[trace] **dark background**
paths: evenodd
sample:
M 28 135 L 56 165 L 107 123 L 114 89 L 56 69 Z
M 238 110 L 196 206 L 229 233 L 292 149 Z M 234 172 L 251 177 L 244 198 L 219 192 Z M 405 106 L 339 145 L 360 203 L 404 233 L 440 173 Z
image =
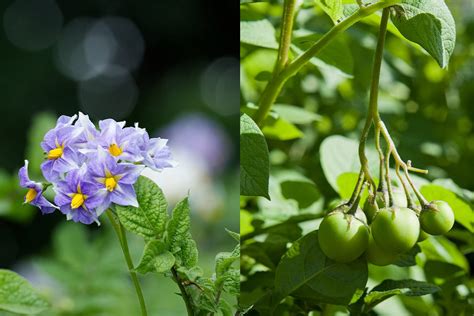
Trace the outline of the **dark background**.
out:
M 99 18 L 110 16 L 122 17 L 133 23 L 140 32 L 144 42 L 144 52 L 142 62 L 130 73 L 137 87 L 136 101 L 124 112 L 117 111 L 113 99 L 89 110 L 92 119 L 96 121 L 108 117 L 126 121 L 130 125 L 137 121 L 152 133 L 184 114 L 197 112 L 220 125 L 231 141 L 232 152 L 236 153 L 238 125 L 236 99 L 234 113 L 223 114 L 208 106 L 201 96 L 199 86 L 202 75 L 206 68 L 220 58 L 224 57 L 237 65 L 237 44 L 238 32 L 230 21 L 236 21 L 238 12 L 231 1 L 224 1 L 217 4 L 213 1 L 174 0 L 170 1 L 56 1 L 63 17 L 62 30 L 78 17 Z M 64 114 L 71 115 L 80 111 L 86 112 L 78 96 L 79 82 L 63 74 L 57 66 L 56 57 L 58 46 L 57 38 L 46 48 L 37 50 L 25 49 L 13 43 L 7 33 L 6 12 L 16 4 L 32 10 L 16 15 L 14 30 L 30 30 L 25 34 L 35 41 L 40 11 L 31 8 L 31 1 L 0 1 L 0 117 L 3 121 L 0 125 L 0 168 L 3 178 L 14 177 L 25 158 L 29 132 L 33 121 L 37 114 L 46 112 L 55 117 Z M 0 268 L 10 267 L 19 261 L 48 249 L 53 227 L 66 219 L 60 214 L 42 216 L 35 210 L 19 218 L 15 214 L 23 212 L 16 200 L 21 198 L 23 193 L 12 181 L 3 179 L 0 195 Z M 230 178 L 236 176 L 236 157 L 231 156 L 218 174 Z M 229 221 L 238 227 L 238 211 L 224 217 Z M 224 89 L 233 96 L 239 90 L 235 81 L 235 93 L 228 83 Z M 43 1 L 40 6 L 49 5 L 55 2 Z M 219 231 L 224 230 L 221 224 Z

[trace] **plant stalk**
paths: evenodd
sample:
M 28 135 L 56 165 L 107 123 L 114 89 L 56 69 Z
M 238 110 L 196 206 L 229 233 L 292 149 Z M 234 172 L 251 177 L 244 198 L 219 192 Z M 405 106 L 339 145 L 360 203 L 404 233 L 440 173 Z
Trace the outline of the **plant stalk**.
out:
M 383 52 L 386 34 L 389 15 L 389 8 L 384 8 L 382 14 L 377 44 L 375 52 L 372 73 L 372 78 L 370 90 L 369 104 L 366 121 L 362 132 L 359 144 L 359 157 L 361 165 L 365 174 L 365 177 L 372 187 L 374 193 L 376 190 L 376 186 L 374 181 L 370 174 L 368 166 L 368 160 L 365 153 L 365 146 L 368 134 L 374 120 L 374 119 L 379 118 L 378 109 L 378 91 L 380 76 L 381 65 L 383 58 Z
M 385 0 L 361 8 L 352 15 L 333 27 L 312 46 L 302 54 L 295 59 L 278 73 L 274 73 L 272 78 L 264 89 L 259 103 L 259 107 L 255 115 L 254 119 L 259 126 L 261 127 L 272 106 L 280 92 L 284 84 L 289 78 L 293 76 L 314 56 L 318 53 L 338 35 L 364 18 L 372 14 L 381 9 L 391 6 L 400 2 L 400 0 Z
M 171 269 L 172 275 L 180 290 L 182 298 L 185 303 L 186 308 L 188 316 L 194 316 L 193 305 L 191 301 L 191 298 L 187 292 L 186 289 L 183 284 L 182 280 L 181 280 L 175 267 L 173 266 Z
M 281 31 L 279 47 L 277 60 L 275 66 L 273 73 L 274 75 L 278 75 L 282 69 L 287 65 L 288 59 L 289 50 L 291 43 L 291 37 L 293 29 L 294 16 L 295 10 L 296 0 L 284 0 L 284 9 L 283 13 Z
M 148 316 L 145 303 L 143 295 L 140 284 L 135 271 L 133 271 L 134 267 L 130 254 L 125 230 L 123 226 L 110 209 L 109 208 L 106 212 L 108 218 L 114 229 L 119 240 L 120 245 L 128 268 L 130 276 L 136 292 L 139 302 L 142 316 Z

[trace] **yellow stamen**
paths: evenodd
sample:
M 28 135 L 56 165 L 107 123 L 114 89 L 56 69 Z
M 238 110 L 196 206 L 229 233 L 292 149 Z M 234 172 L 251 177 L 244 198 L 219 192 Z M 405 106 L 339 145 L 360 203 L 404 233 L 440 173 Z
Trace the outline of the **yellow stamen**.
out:
M 117 182 L 115 178 L 113 177 L 107 177 L 105 180 L 105 185 L 108 191 L 111 192 L 116 188 L 117 184 Z
M 123 150 L 116 144 L 112 144 L 109 146 L 109 150 L 110 154 L 116 157 L 122 154 Z
M 30 188 L 27 193 L 25 197 L 26 202 L 29 203 L 35 199 L 37 195 L 37 193 L 35 189 L 34 188 Z
M 57 159 L 61 157 L 63 153 L 63 147 L 60 146 L 56 148 L 49 151 L 47 155 L 47 157 L 49 160 L 53 160 Z
M 80 193 L 74 193 L 72 197 L 71 203 L 71 207 L 72 209 L 76 209 L 82 206 L 84 203 L 86 199 L 86 196 Z

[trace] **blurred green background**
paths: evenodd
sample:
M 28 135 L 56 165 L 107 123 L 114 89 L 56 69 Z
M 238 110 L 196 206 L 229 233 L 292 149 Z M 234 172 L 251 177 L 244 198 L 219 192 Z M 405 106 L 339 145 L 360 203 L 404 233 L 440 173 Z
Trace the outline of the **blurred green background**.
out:
M 320 221 L 308 221 L 298 226 L 291 221 L 304 213 L 322 216 L 340 197 L 335 187 L 336 176 L 349 170 L 335 170 L 330 180 L 322 164 L 325 138 L 340 134 L 354 141 L 334 142 L 327 146 L 326 162 L 335 161 L 332 166 L 347 166 L 353 172 L 357 172 L 357 143 L 366 117 L 373 56 L 380 15 L 374 15 L 353 26 L 327 47 L 285 85 L 273 108 L 270 121 L 276 124 L 262 128 L 269 147 L 271 168 L 269 191 L 271 199 L 246 197 L 241 199 L 241 233 L 247 241 L 242 247 L 241 269 L 243 277 L 241 287 L 241 304 L 248 307 L 254 304 L 264 310 L 267 304 L 264 298 L 273 287 L 275 268 L 290 243 L 318 227 Z M 402 38 L 393 25 L 389 25 L 380 82 L 379 110 L 396 144 L 401 157 L 412 161 L 414 166 L 430 170 L 426 179 L 455 193 L 467 206 L 467 226 L 473 229 L 474 181 L 472 169 L 474 158 L 474 2 L 470 0 L 445 0 L 456 21 L 457 35 L 456 46 L 447 69 L 441 69 L 434 59 L 416 45 Z M 428 280 L 441 286 L 443 291 L 435 295 L 421 298 L 398 297 L 388 300 L 375 311 L 381 315 L 471 315 L 474 306 L 473 295 L 474 240 L 472 232 L 457 223 L 447 238 L 430 239 L 417 260 L 418 265 L 410 268 L 370 266 L 369 288 L 388 278 L 396 279 L 411 278 Z M 242 0 L 241 5 L 241 20 L 250 31 L 241 36 L 241 107 L 243 112 L 251 113 L 270 77 L 277 55 L 283 1 L 256 2 Z M 329 30 L 334 25 L 315 0 L 296 2 L 301 5 L 295 21 L 290 58 L 297 56 L 317 38 Z M 442 261 L 438 270 L 421 269 L 426 259 Z M 296 300 L 288 300 L 280 312 L 299 312 Z M 281 226 L 255 238 L 253 234 L 261 229 L 281 222 Z M 464 271 L 459 275 L 447 272 L 445 265 L 460 265 Z M 315 36 L 308 41 L 304 45 L 304 36 Z M 345 0 L 342 3 L 355 5 L 355 1 Z M 373 135 L 367 145 L 373 148 Z
M 0 143 L 2 148 L 0 158 L 0 268 L 13 269 L 27 278 L 53 301 L 53 308 L 44 315 L 136 315 L 138 308 L 118 245 L 105 219 L 100 227 L 70 223 L 58 212 L 44 217 L 29 205 L 22 205 L 24 190 L 18 187 L 17 172 L 25 159 L 29 159 L 31 177 L 40 180 L 39 166 L 44 156 L 39 145 L 45 132 L 54 125 L 59 114 L 72 115 L 80 111 L 90 115 L 92 121 L 108 118 L 127 121 L 128 126 L 138 121 L 151 135 L 167 138 L 180 167 L 157 174 L 147 172 L 163 189 L 171 206 L 184 197 L 189 190 L 193 213 L 192 230 L 200 251 L 200 262 L 207 274 L 211 274 L 215 253 L 233 248 L 233 242 L 223 228 L 238 231 L 238 175 L 236 149 L 238 130 L 238 61 L 234 47 L 238 35 L 229 32 L 226 20 L 238 14 L 225 2 L 216 7 L 212 1 L 70 1 L 0 0 L 0 104 Z M 148 276 L 143 279 L 150 315 L 181 315 L 185 310 L 174 283 L 164 277 Z M 132 252 L 137 261 L 143 246 L 131 236 Z

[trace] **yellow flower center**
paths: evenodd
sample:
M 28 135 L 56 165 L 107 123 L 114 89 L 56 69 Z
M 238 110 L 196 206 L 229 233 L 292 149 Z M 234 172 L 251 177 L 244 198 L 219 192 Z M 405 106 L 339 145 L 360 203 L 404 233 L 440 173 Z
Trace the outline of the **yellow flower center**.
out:
M 29 203 L 35 199 L 37 195 L 37 193 L 35 189 L 34 188 L 30 188 L 27 193 L 25 197 L 26 202 Z
M 116 188 L 117 184 L 117 182 L 115 178 L 113 177 L 107 177 L 105 180 L 105 185 L 108 191 L 111 192 Z
M 57 159 L 61 157 L 63 153 L 63 147 L 61 146 L 56 147 L 58 148 L 53 149 L 48 152 L 47 157 L 49 160 L 53 160 Z
M 118 145 L 114 143 L 109 146 L 109 150 L 110 154 L 116 157 L 122 154 L 123 150 Z
M 72 197 L 71 203 L 71 207 L 72 209 L 76 209 L 82 206 L 84 203 L 87 197 L 84 194 L 80 193 L 74 193 Z

